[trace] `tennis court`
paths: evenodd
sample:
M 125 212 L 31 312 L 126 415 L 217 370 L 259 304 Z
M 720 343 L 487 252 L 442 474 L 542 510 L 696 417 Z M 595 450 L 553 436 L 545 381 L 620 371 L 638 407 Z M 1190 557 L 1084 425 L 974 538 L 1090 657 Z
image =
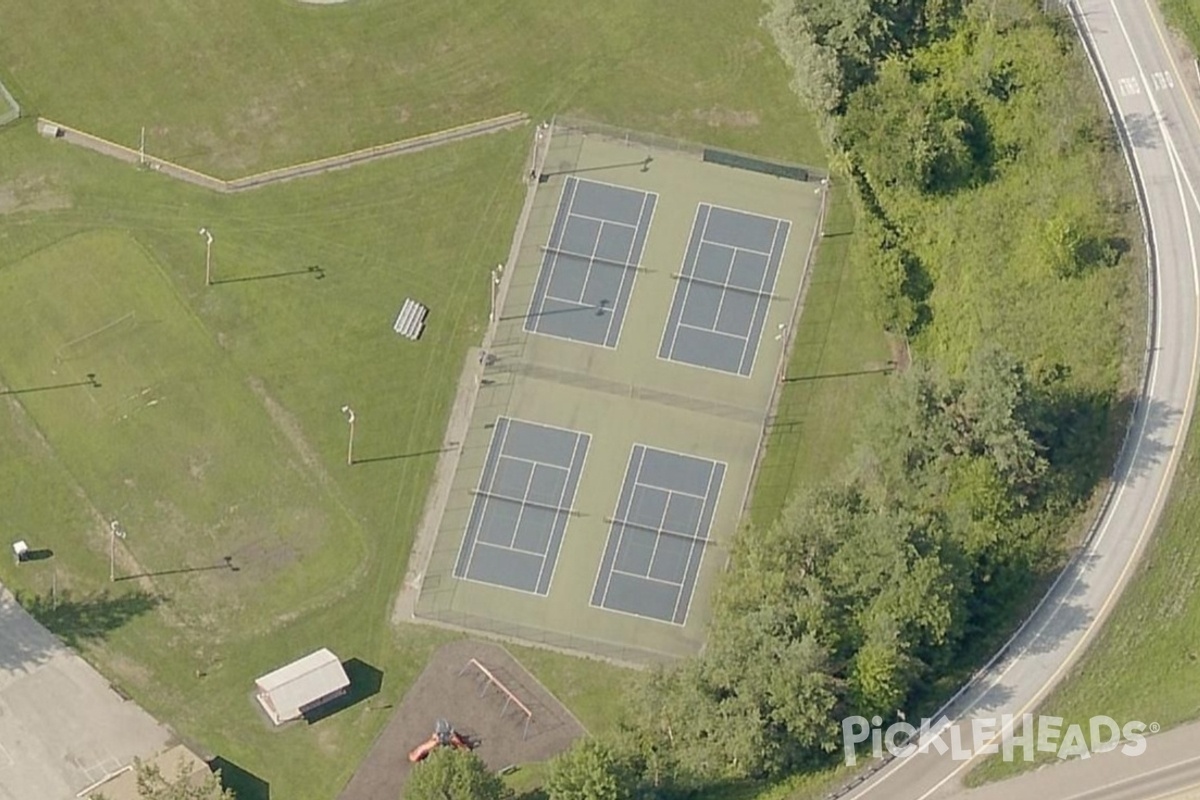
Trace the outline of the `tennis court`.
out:
M 590 442 L 589 434 L 500 416 L 496 421 L 455 569 L 456 577 L 541 595 L 547 595 Z
M 791 223 L 784 220 L 701 203 L 698 208 L 659 349 L 660 358 L 747 377 L 751 374 Z
M 574 177 L 566 178 L 547 243 L 542 249 L 541 267 L 525 322 L 525 331 L 608 348 L 616 348 L 657 199 L 657 194 Z
M 723 463 L 635 444 L 630 456 L 591 601 L 594 606 L 680 625 L 684 625 L 727 465 Z

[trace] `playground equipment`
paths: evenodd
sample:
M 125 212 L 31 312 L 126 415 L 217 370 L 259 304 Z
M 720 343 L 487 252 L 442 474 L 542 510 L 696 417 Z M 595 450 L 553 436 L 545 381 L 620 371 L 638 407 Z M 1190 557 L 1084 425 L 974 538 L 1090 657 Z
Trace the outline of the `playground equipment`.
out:
M 470 744 L 454 730 L 448 721 L 444 719 L 438 719 L 435 724 L 435 731 L 428 739 L 417 746 L 408 755 L 409 761 L 415 763 L 421 761 L 437 748 L 444 746 L 452 746 L 461 750 L 471 750 Z
M 504 703 L 499 715 L 503 718 L 510 708 L 515 708 L 524 719 L 522 740 L 526 739 L 530 725 L 533 721 L 533 711 L 491 671 L 474 658 L 471 658 L 458 673 L 460 677 L 469 670 L 474 669 L 479 683 L 479 696 L 481 697 L 488 691 L 489 687 L 495 687 L 504 699 Z

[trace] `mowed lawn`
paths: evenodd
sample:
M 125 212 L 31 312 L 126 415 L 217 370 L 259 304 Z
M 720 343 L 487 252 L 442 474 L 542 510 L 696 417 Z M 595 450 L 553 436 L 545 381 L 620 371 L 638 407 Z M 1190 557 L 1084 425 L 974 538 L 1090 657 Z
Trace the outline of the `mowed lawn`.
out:
M 6 530 L 54 556 L 19 568 L 5 560 L 0 580 L 42 608 L 44 618 L 123 689 L 190 740 L 270 782 L 272 797 L 323 798 L 335 796 L 442 634 L 411 626 L 395 633 L 388 620 L 426 493 L 461 365 L 486 316 L 488 269 L 504 257 L 523 191 L 519 178 L 526 133 L 508 134 L 234 198 L 222 198 L 36 137 L 28 126 L 0 134 L 0 162 L 8 205 L 0 226 L 0 381 L 10 393 L 0 397 L 0 501 Z M 250 697 L 254 677 L 322 645 L 382 672 L 380 693 L 314 726 L 275 732 L 263 722 Z M 391 320 L 407 295 L 432 308 L 423 341 L 414 344 L 392 333 Z M 119 518 L 129 535 L 117 548 L 118 577 L 146 576 L 108 583 L 108 520 Z M 346 402 L 358 412 L 357 464 L 345 464 Z M 214 230 L 214 286 L 205 288 L 201 223 Z M 92 372 L 100 386 L 56 386 L 83 381 Z
M 122 574 L 179 572 L 172 582 L 173 614 L 192 631 L 212 641 L 274 627 L 274 620 L 334 600 L 364 555 L 362 528 L 338 505 L 333 482 L 320 462 L 306 464 L 300 442 L 293 442 L 267 387 L 238 368 L 177 297 L 166 275 L 128 233 L 108 231 L 79 234 L 0 271 L 0 335 L 5 383 L 20 395 L 24 410 L 103 517 L 120 520 L 131 539 L 122 550 Z
M 0 0 L 0 75 L 27 110 L 136 148 L 144 125 L 148 152 L 227 178 L 520 110 L 539 115 L 576 111 L 633 128 L 653 130 L 810 162 L 824 162 L 821 148 L 789 88 L 786 71 L 758 23 L 762 4 L 721 0 L 698 7 L 693 0 L 625 0 L 565 5 L 542 0 L 410 2 L 399 0 L 359 0 L 339 6 L 311 6 L 292 0 L 129 0 L 105 4 L 60 0 Z

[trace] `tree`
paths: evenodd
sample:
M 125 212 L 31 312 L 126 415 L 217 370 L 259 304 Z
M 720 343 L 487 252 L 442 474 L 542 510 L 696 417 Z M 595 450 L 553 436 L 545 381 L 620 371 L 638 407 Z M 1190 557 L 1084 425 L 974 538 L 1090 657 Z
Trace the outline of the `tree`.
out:
M 637 781 L 637 775 L 604 741 L 588 738 L 580 741 L 572 748 L 554 759 L 550 766 L 550 775 L 545 787 L 550 800 L 626 800 L 633 797 Z
M 404 800 L 500 800 L 506 796 L 506 789 L 502 780 L 496 775 L 490 772 L 480 758 L 472 753 L 451 748 L 438 748 L 414 767 L 403 795 Z
M 136 758 L 134 763 L 138 795 L 143 800 L 236 800 L 232 790 L 221 788 L 219 771 L 202 775 L 194 773 L 191 765 L 181 760 L 178 776 L 173 780 L 168 780 L 157 765 L 143 762 Z M 92 795 L 91 800 L 106 800 L 103 794 Z

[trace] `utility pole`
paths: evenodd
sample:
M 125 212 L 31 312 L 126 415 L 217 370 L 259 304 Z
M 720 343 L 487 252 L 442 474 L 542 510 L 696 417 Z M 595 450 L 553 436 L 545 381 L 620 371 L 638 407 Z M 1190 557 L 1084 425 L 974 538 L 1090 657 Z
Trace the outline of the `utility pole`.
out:
M 498 308 L 496 309 L 498 289 L 501 279 L 501 275 L 503 268 L 503 264 L 500 264 L 491 271 L 491 298 L 489 322 L 496 322 Z
M 213 237 L 210 231 L 205 227 L 199 228 L 199 234 L 206 239 L 205 273 L 205 280 L 206 286 L 211 285 L 211 250 L 213 242 Z
M 347 465 L 353 465 L 353 453 L 355 426 L 355 413 L 348 405 L 344 405 L 341 410 L 346 415 L 349 426 L 349 441 L 347 455 Z
M 139 166 L 144 166 L 145 162 L 145 126 L 141 126 L 141 130 L 139 146 Z
M 121 529 L 118 520 L 113 520 L 110 524 L 110 582 L 115 582 L 115 542 L 117 538 L 124 540 L 127 534 Z

